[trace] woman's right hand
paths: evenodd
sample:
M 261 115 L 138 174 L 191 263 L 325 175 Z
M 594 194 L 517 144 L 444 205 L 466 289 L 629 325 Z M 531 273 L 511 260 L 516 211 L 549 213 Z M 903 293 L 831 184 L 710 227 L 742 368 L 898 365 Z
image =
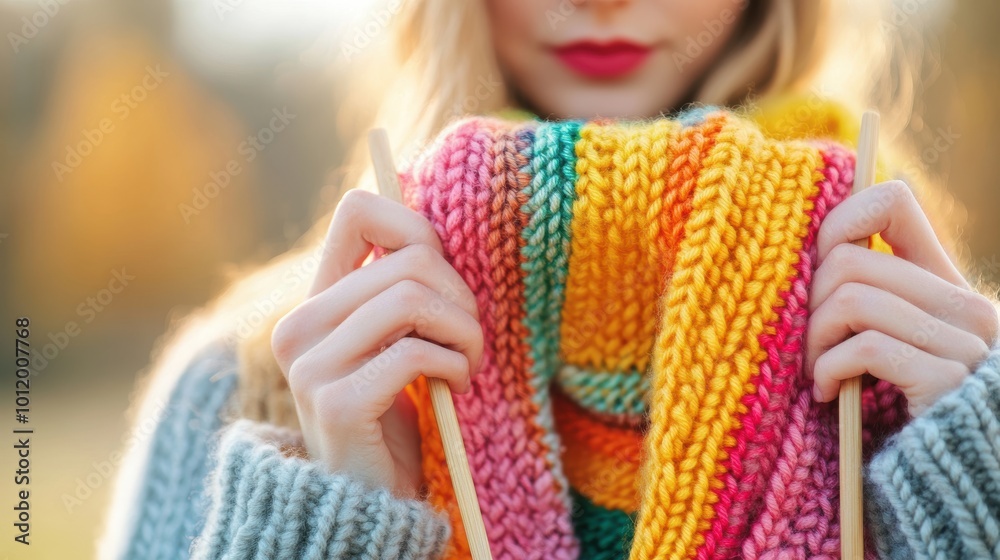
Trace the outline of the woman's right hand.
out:
M 454 392 L 467 392 L 482 355 L 483 336 L 474 295 L 456 270 L 444 259 L 441 241 L 425 217 L 401 204 L 366 191 L 354 190 L 347 192 L 335 211 L 320 263 L 307 298 L 278 322 L 272 334 L 272 350 L 291 388 L 308 454 L 335 472 L 348 474 L 374 485 L 386 486 L 399 496 L 414 497 L 421 482 L 420 446 L 415 407 L 403 388 L 421 374 L 446 380 Z M 395 251 L 362 267 L 373 246 Z

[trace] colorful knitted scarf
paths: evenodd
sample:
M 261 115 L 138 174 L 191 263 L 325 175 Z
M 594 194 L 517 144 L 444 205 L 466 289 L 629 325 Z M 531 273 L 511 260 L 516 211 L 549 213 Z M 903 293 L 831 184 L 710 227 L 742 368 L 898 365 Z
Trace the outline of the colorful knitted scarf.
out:
M 433 222 L 448 258 L 477 296 L 486 343 L 484 359 L 470 394 L 456 396 L 456 406 L 493 554 L 497 559 L 610 558 L 839 558 L 836 406 L 814 404 L 802 367 L 808 290 L 815 259 L 815 237 L 822 218 L 850 192 L 855 155 L 839 141 L 855 130 L 839 121 L 834 106 L 812 104 L 807 110 L 741 114 L 707 107 L 646 121 L 537 122 L 487 117 L 466 118 L 449 126 L 418 159 L 401 171 L 405 202 Z M 409 387 L 418 405 L 428 498 L 450 514 L 454 535 L 449 558 L 470 556 L 424 382 Z M 889 433 L 905 420 L 905 403 L 892 386 L 868 380 L 864 395 L 866 436 L 870 444 L 874 425 Z

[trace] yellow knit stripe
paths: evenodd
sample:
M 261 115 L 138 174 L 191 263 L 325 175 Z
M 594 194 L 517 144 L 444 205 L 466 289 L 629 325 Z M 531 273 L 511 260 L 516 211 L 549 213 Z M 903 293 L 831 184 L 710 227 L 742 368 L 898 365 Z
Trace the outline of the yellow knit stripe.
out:
M 848 146 L 855 146 L 860 130 L 860 114 L 833 100 L 810 94 L 792 94 L 771 98 L 765 102 L 752 108 L 748 115 L 766 136 L 779 139 L 794 138 L 827 138 Z M 893 178 L 889 171 L 893 164 L 893 153 L 879 152 L 875 182 L 880 183 Z M 891 254 L 891 248 L 877 232 L 870 239 L 869 248 L 881 252 Z
M 777 139 L 827 138 L 849 145 L 856 143 L 860 129 L 860 115 L 847 106 L 833 100 L 821 97 L 810 92 L 783 95 L 766 99 L 751 107 L 748 115 L 760 129 L 765 136 Z
M 660 214 L 667 173 L 681 125 L 675 121 L 660 119 L 650 122 L 620 123 L 612 125 L 589 123 L 582 127 L 576 147 L 578 177 L 573 212 L 571 247 L 561 330 L 561 353 L 566 363 L 610 371 L 645 370 L 655 336 L 657 307 L 662 278 L 662 248 L 656 241 L 661 225 Z
M 749 381 L 765 357 L 758 340 L 766 325 L 775 319 L 780 291 L 787 290 L 807 228 L 817 182 L 822 179 L 822 159 L 816 149 L 800 143 L 782 143 L 766 139 L 745 122 L 737 121 L 729 123 L 718 135 L 712 152 L 704 161 L 672 277 L 653 354 L 651 425 L 645 441 L 641 478 L 641 505 L 631 555 L 632 560 L 693 558 L 713 518 L 720 471 L 743 408 L 739 400 L 752 388 Z

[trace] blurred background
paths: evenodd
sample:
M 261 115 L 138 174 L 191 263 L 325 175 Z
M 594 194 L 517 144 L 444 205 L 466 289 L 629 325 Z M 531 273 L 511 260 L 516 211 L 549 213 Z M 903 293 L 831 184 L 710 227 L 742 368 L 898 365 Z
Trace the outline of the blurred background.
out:
M 204 303 L 224 287 L 233 269 L 263 262 L 282 252 L 336 201 L 345 152 L 368 113 L 340 110 L 358 82 L 346 75 L 360 63 L 355 52 L 384 47 L 386 21 L 377 1 L 179 0 L 0 0 L 0 196 L 0 316 L 9 334 L 16 316 L 30 316 L 34 346 L 50 345 L 32 379 L 32 546 L 15 548 L 9 518 L 14 495 L 14 453 L 0 452 L 1 558 L 90 558 L 114 473 L 103 473 L 99 466 L 124 445 L 124 415 L 136 377 L 148 363 L 155 343 L 173 320 Z M 912 145 L 916 166 L 945 185 L 949 195 L 941 204 L 967 245 L 963 257 L 985 280 L 1000 281 L 1000 193 L 992 166 L 996 161 L 994 131 L 1000 130 L 1000 108 L 993 97 L 1000 88 L 1000 3 L 990 0 L 897 0 L 883 30 L 918 38 L 895 47 L 910 49 L 919 62 L 916 74 L 894 80 L 898 87 L 916 87 L 915 114 L 900 131 L 900 139 Z M 13 374 L 4 373 L 0 425 L 13 428 Z

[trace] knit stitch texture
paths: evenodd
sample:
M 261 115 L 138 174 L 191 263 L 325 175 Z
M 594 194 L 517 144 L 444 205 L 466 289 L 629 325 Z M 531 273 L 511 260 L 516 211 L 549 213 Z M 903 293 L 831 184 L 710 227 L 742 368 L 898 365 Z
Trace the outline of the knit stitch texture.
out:
M 156 449 L 141 480 L 143 500 L 134 501 L 136 524 L 132 529 L 112 528 L 110 537 L 126 541 L 121 558 L 225 558 L 234 560 L 312 558 L 439 558 L 452 533 L 443 518 L 421 502 L 389 499 L 384 490 L 368 489 L 343 475 L 326 473 L 316 464 L 284 454 L 280 449 L 301 444 L 301 435 L 245 419 L 205 431 L 205 422 L 182 413 L 163 413 L 152 443 Z M 877 546 L 867 552 L 869 558 L 903 559 L 993 558 L 998 536 L 1000 472 L 1000 348 L 995 348 L 991 356 L 965 383 L 891 438 L 865 469 L 867 530 Z M 574 491 L 575 510 L 574 523 L 580 546 L 580 559 L 623 558 L 632 539 L 631 517 L 621 511 L 597 507 Z M 171 411 L 188 411 L 203 419 L 220 416 L 222 400 L 210 399 L 201 410 L 191 410 L 189 398 L 199 394 L 232 395 L 233 384 L 224 380 L 237 364 L 231 353 L 204 353 L 182 374 L 172 396 Z M 205 480 L 167 475 L 176 458 L 184 456 L 200 472 L 212 472 Z M 291 492 L 279 489 L 291 469 L 303 469 L 292 484 L 298 489 Z M 406 546 L 412 554 L 396 553 L 399 546 Z M 331 500 L 317 507 L 316 496 Z M 156 502 L 147 501 L 156 489 Z M 269 469 L 274 479 L 261 475 Z M 371 522 L 388 517 L 388 523 Z
M 479 117 L 460 120 L 443 131 L 431 148 L 401 172 L 405 202 L 429 218 L 443 242 L 446 256 L 477 296 L 487 345 L 470 393 L 454 398 L 494 559 L 839 558 L 836 406 L 814 403 L 801 367 L 809 285 L 815 266 L 815 235 L 823 218 L 850 190 L 855 156 L 844 142 L 856 133 L 831 106 L 813 104 L 806 123 L 794 111 L 742 115 L 710 107 L 651 121 L 528 122 Z M 235 358 L 228 352 L 199 359 L 181 377 L 155 433 L 129 531 L 126 558 L 468 558 L 468 551 L 424 379 L 407 388 L 417 405 L 429 502 L 400 500 L 286 451 L 301 442 L 299 434 L 243 419 L 225 425 L 220 412 L 234 389 Z M 1000 558 L 1000 351 L 996 351 L 963 385 L 909 424 L 903 396 L 892 385 L 865 377 L 863 399 L 868 558 Z
M 446 517 L 430 508 L 426 502 L 395 498 L 385 489 L 374 489 L 345 475 L 327 472 L 320 463 L 297 456 L 288 450 L 302 450 L 301 433 L 245 419 L 226 422 L 229 404 L 236 393 L 236 360 L 234 350 L 220 341 L 209 345 L 180 374 L 158 419 L 142 473 L 120 472 L 119 478 L 140 477 L 139 491 L 129 502 L 129 518 L 136 520 L 132 527 L 108 527 L 103 537 L 109 550 L 117 550 L 115 558 L 142 560 L 230 559 L 289 559 L 330 560 L 398 558 L 417 559 L 439 558 L 452 533 Z
M 219 453 L 223 459 L 210 483 L 211 513 L 201 539 L 196 541 L 192 558 L 203 560 L 230 558 L 291 558 L 307 560 L 335 559 L 430 558 L 439 556 L 451 531 L 444 516 L 431 514 L 421 502 L 396 499 L 385 489 L 373 489 L 349 478 L 328 473 L 320 463 L 284 454 L 278 447 L 302 447 L 303 443 L 297 433 L 240 419 L 227 428 L 222 438 Z
M 879 557 L 894 560 L 918 558 L 1000 558 L 1000 352 L 995 350 L 974 376 L 967 380 L 960 389 L 942 398 L 931 410 L 912 421 L 870 462 L 866 478 L 866 494 L 870 502 L 866 513 L 877 544 Z
M 231 353 L 216 344 L 202 351 L 183 373 L 158 419 L 153 435 L 139 493 L 134 498 L 134 512 L 130 517 L 135 520 L 127 546 L 120 548 L 128 559 L 163 560 L 185 558 L 193 539 L 201 530 L 204 514 L 208 509 L 202 482 L 212 469 L 210 448 L 213 436 L 223 427 L 222 410 L 236 388 L 235 361 Z
M 446 257 L 477 295 L 485 338 L 485 354 L 469 395 L 456 396 L 456 406 L 493 554 L 498 559 L 599 557 L 640 559 L 805 557 L 836 558 L 839 554 L 836 406 L 815 403 L 801 368 L 809 282 L 815 265 L 815 236 L 825 214 L 851 192 L 854 152 L 831 139 L 785 139 L 778 120 L 768 132 L 750 118 L 726 110 L 702 108 L 672 118 L 631 121 L 520 122 L 488 117 L 465 118 L 445 129 L 426 153 L 402 172 L 405 202 L 428 218 L 442 240 Z M 455 500 L 425 384 L 418 382 L 413 392 L 420 411 L 424 464 L 433 502 L 443 509 Z M 868 380 L 864 390 L 868 453 L 874 432 L 893 433 L 906 420 L 905 401 L 893 386 Z M 452 514 L 456 537 L 449 558 L 469 556 L 459 516 Z

